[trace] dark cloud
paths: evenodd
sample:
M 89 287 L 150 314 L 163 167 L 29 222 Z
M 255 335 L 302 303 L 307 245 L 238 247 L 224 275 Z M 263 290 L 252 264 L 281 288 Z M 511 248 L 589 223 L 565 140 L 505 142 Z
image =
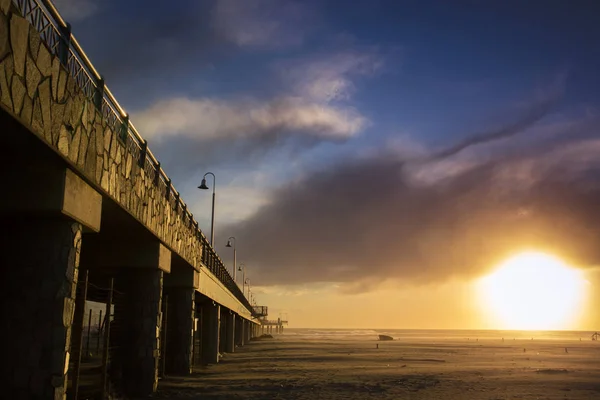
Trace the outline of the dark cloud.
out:
M 138 106 L 157 97 L 167 89 L 176 90 L 181 86 L 181 76 L 196 76 L 199 70 L 211 69 L 212 63 L 227 57 L 227 48 L 223 39 L 210 28 L 212 1 L 205 2 L 183 1 L 175 4 L 154 0 L 148 0 L 142 5 L 135 2 L 119 2 L 115 0 L 108 0 L 100 4 L 92 18 L 72 21 L 74 34 L 92 61 L 95 67 L 105 79 L 108 86 L 125 106 L 131 105 Z
M 177 177 L 187 176 L 192 171 L 212 169 L 216 166 L 238 167 L 242 169 L 250 169 L 255 168 L 261 164 L 269 161 L 272 156 L 280 158 L 284 155 L 290 160 L 298 159 L 304 152 L 322 143 L 322 139 L 304 135 L 291 135 L 287 131 L 269 130 L 253 138 L 232 140 L 228 139 L 208 140 L 199 141 L 189 137 L 175 137 L 163 142 L 150 142 L 150 147 L 157 158 L 161 160 L 163 168 L 172 176 L 175 181 Z
M 513 123 L 503 127 L 495 131 L 470 136 L 458 143 L 442 151 L 435 153 L 429 160 L 442 159 L 456 154 L 468 148 L 476 145 L 511 137 L 523 132 L 529 127 L 533 125 L 547 115 L 552 106 L 556 104 L 558 99 L 558 95 L 549 98 L 527 109 L 525 113 Z
M 316 172 L 277 191 L 269 205 L 259 210 L 252 218 L 227 229 L 239 238 L 239 253 L 265 284 L 327 281 L 364 282 L 367 288 L 375 282 L 390 278 L 426 282 L 445 280 L 453 276 L 476 277 L 512 253 L 526 249 L 548 251 L 575 263 L 588 266 L 599 262 L 600 249 L 596 242 L 600 236 L 600 163 L 595 155 L 600 149 L 600 140 L 593 138 L 594 130 L 567 142 L 563 140 L 513 151 L 500 153 L 436 180 L 434 184 L 415 179 L 414 166 L 395 157 L 381 157 L 343 163 L 330 170 Z M 418 167 L 422 177 L 435 165 L 427 164 Z M 446 159 L 447 165 L 464 162 L 459 159 Z

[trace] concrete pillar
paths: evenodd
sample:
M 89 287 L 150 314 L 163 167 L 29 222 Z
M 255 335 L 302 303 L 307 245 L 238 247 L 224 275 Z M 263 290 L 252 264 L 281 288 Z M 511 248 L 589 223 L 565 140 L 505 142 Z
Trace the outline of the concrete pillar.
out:
M 82 251 L 82 264 L 93 270 L 97 270 L 114 277 L 114 320 L 111 325 L 111 336 L 110 373 L 111 381 L 126 394 L 132 397 L 142 397 L 150 395 L 156 390 L 158 382 L 158 369 L 161 352 L 161 344 L 163 273 L 171 271 L 171 252 L 153 237 L 144 236 L 142 232 L 135 236 L 121 236 L 114 230 L 105 230 L 93 237 L 84 236 L 84 240 L 87 244 Z
M 233 353 L 235 349 L 235 330 L 236 326 L 235 322 L 236 316 L 232 311 L 228 310 L 226 314 L 226 335 L 225 340 L 226 344 L 225 351 L 229 353 Z
M 171 272 L 164 275 L 164 294 L 167 298 L 166 350 L 164 349 L 166 371 L 168 374 L 183 375 L 191 374 L 192 368 L 196 310 L 195 296 L 199 281 L 198 272 L 190 265 L 174 253 L 171 262 Z
M 243 318 L 238 316 L 239 317 L 236 317 L 237 321 L 236 322 L 236 345 L 242 347 L 246 343 L 244 333 L 244 320 Z
M 226 351 L 226 347 L 227 341 L 226 342 L 227 334 L 227 318 L 226 318 L 228 311 L 225 307 L 220 307 L 220 311 L 219 340 L 219 354 L 223 355 Z
M 192 371 L 192 358 L 194 327 L 195 305 L 195 288 L 175 287 L 166 291 L 168 298 L 168 316 L 166 337 L 167 341 L 165 352 L 166 372 L 170 374 L 183 375 L 189 375 Z
M 220 315 L 220 305 L 211 303 L 206 303 L 202 305 L 202 330 L 201 334 L 202 340 L 202 359 L 204 364 L 216 364 L 219 360 L 219 351 Z
M 81 241 L 82 225 L 64 217 L 44 218 L 0 221 L 3 232 L 0 255 L 0 294 L 2 301 L 2 329 L 5 345 L 0 376 L 2 391 L 14 399 L 64 399 L 66 395 L 67 373 L 70 355 L 71 327 L 73 320 Z
M 114 361 L 110 374 L 114 377 L 122 376 L 121 384 L 125 393 L 134 396 L 148 396 L 156 390 L 158 382 L 158 368 L 160 352 L 161 303 L 162 299 L 163 271 L 156 269 L 140 269 L 128 268 L 120 272 L 115 281 L 116 288 L 122 295 L 117 294 L 115 299 L 114 320 L 111 329 L 115 331 L 114 339 L 111 343 L 114 347 L 111 357 Z
M 0 383 L 3 393 L 12 399 L 45 399 L 62 400 L 66 398 L 67 372 L 71 355 L 71 339 L 83 230 L 99 232 L 103 197 L 69 169 L 36 153 L 29 153 L 30 157 L 17 157 L 14 161 L 24 162 L 18 166 L 9 160 L 4 160 L 9 167 L 0 172 L 1 181 L 6 190 L 0 200 L 0 316 L 4 344 L 3 359 L 0 368 Z

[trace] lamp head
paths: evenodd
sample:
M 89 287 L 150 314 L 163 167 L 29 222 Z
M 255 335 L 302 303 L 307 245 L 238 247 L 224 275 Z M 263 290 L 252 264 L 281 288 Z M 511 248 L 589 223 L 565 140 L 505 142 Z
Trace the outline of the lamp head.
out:
M 242 266 L 240 266 L 242 265 L 238 266 L 238 271 L 242 271 Z
M 206 183 L 206 178 L 203 178 L 199 187 L 198 185 L 199 190 L 200 189 L 205 189 L 203 190 L 209 189 L 209 188 Z
M 232 247 L 231 240 L 228 240 L 226 246 L 227 247 Z

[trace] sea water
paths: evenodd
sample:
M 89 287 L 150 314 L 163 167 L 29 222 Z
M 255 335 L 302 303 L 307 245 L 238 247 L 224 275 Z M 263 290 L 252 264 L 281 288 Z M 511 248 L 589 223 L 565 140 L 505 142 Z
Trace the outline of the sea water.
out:
M 425 330 L 411 329 L 322 329 L 300 328 L 289 328 L 284 331 L 284 335 L 293 336 L 297 339 L 302 340 L 378 340 L 378 335 L 386 335 L 401 341 L 429 341 L 433 342 L 446 341 L 476 341 L 503 340 L 507 341 L 518 340 L 571 340 L 575 341 L 586 340 L 591 340 L 591 335 L 595 332 L 587 331 L 571 331 L 567 330 L 555 331 L 496 330 L 435 330 L 429 329 Z

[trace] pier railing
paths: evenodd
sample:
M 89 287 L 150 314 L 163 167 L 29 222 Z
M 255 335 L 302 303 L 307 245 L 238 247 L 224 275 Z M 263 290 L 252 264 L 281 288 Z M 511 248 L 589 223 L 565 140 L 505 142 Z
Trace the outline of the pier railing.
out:
M 120 105 L 104 82 L 103 78 L 94 67 L 76 39 L 71 33 L 71 27 L 60 15 L 54 5 L 49 0 L 11 0 L 19 11 L 38 31 L 43 42 L 53 55 L 57 56 L 87 98 L 92 100 L 112 130 L 117 133 L 122 144 L 154 182 L 160 193 L 166 197 L 170 205 L 181 218 L 183 223 L 194 229 L 203 247 L 202 262 L 241 303 L 254 314 L 254 309 L 236 284 L 220 258 L 199 228 L 197 223 L 168 177 L 140 134 L 130 120 L 128 115 Z

